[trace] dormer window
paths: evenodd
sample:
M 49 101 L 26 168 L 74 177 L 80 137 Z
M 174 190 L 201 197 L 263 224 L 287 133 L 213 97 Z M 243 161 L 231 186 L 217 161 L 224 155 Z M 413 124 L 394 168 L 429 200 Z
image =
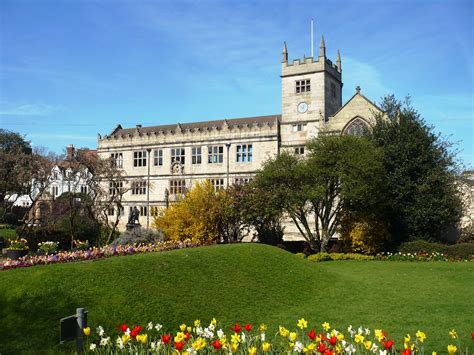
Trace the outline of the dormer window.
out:
M 311 90 L 311 88 L 310 79 L 306 79 L 302 80 L 297 80 L 296 83 L 296 91 L 297 95 L 299 93 L 310 92 Z

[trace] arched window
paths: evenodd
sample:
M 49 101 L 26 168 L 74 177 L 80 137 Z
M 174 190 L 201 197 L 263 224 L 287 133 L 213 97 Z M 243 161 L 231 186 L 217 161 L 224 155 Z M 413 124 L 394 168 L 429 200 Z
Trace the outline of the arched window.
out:
M 355 119 L 347 126 L 345 130 L 345 134 L 355 136 L 363 136 L 367 134 L 369 130 L 368 124 L 363 121 L 363 120 L 356 118 L 358 119 Z

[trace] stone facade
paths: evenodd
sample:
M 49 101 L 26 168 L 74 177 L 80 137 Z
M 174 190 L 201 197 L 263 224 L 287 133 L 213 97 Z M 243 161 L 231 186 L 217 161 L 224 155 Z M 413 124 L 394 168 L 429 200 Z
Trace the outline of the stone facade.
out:
M 311 57 L 289 63 L 286 42 L 283 49 L 281 76 L 282 113 L 275 115 L 192 123 L 165 125 L 148 127 L 122 128 L 120 124 L 108 135 L 98 137 L 98 154 L 103 158 L 113 158 L 123 170 L 128 180 L 141 179 L 150 187 L 128 192 L 124 198 L 124 209 L 119 228 L 124 229 L 131 209 L 136 206 L 141 210 L 140 223 L 144 227 L 151 224 L 151 210 L 155 207 L 162 207 L 175 199 L 195 182 L 210 179 L 216 189 L 236 183 L 244 183 L 253 177 L 265 160 L 278 154 L 282 148 L 298 154 L 304 154 L 304 144 L 309 138 L 317 137 L 320 132 L 357 134 L 362 129 L 369 129 L 374 121 L 373 114 L 381 111 L 369 100 L 360 94 L 360 90 L 342 107 L 342 72 L 339 51 L 335 65 L 327 58 L 324 39 L 321 39 L 319 56 L 316 60 Z M 298 239 L 298 233 L 289 225 L 285 230 L 285 239 Z

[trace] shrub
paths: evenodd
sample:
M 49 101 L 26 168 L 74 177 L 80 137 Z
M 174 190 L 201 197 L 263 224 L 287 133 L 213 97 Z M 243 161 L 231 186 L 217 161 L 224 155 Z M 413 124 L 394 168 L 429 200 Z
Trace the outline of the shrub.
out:
M 332 259 L 329 253 L 323 252 L 322 252 L 308 256 L 307 260 L 314 262 L 328 261 Z
M 373 256 L 359 254 L 351 253 L 329 253 L 321 252 L 323 253 L 319 253 L 308 256 L 308 260 L 315 262 L 325 261 L 338 260 L 374 260 Z
M 301 258 L 306 258 L 306 255 L 303 253 L 296 253 L 295 255 Z
M 131 231 L 127 231 L 120 234 L 118 238 L 114 240 L 111 244 L 113 246 L 124 245 L 147 244 L 155 244 L 164 241 L 164 236 L 162 232 L 158 230 L 155 230 L 143 228 L 135 228 Z
M 402 243 L 400 246 L 398 251 L 402 253 L 428 253 L 428 254 L 436 252 L 441 253 L 445 253 L 447 246 L 439 243 L 433 243 L 423 240 L 418 240 L 410 242 Z
M 390 234 L 385 225 L 381 222 L 373 221 L 355 222 L 350 220 L 350 218 L 347 218 L 343 221 L 341 230 L 342 242 L 344 246 L 344 251 L 370 255 L 374 255 L 382 251 L 386 243 L 390 241 Z
M 455 244 L 447 247 L 447 254 L 454 257 L 466 259 L 473 259 L 474 257 L 474 244 L 472 243 L 458 243 L 460 244 Z
M 28 243 L 29 249 L 33 251 L 37 251 L 39 243 L 49 241 L 58 242 L 58 250 L 66 250 L 71 248 L 71 243 L 70 236 L 66 233 L 59 230 L 42 227 L 36 227 L 28 230 L 27 234 L 25 237 Z M 19 234 L 19 230 L 23 227 L 17 227 L 17 234 Z

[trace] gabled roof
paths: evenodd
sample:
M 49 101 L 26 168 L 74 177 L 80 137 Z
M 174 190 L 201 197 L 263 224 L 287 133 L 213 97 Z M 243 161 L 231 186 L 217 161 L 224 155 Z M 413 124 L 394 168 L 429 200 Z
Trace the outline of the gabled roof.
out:
M 358 96 L 362 98 L 366 101 L 372 105 L 380 111 L 383 112 L 383 110 L 376 104 L 365 96 L 359 92 L 356 92 L 349 100 L 334 113 L 328 117 L 333 117 L 335 116 L 347 106 L 348 106 L 350 102 Z

